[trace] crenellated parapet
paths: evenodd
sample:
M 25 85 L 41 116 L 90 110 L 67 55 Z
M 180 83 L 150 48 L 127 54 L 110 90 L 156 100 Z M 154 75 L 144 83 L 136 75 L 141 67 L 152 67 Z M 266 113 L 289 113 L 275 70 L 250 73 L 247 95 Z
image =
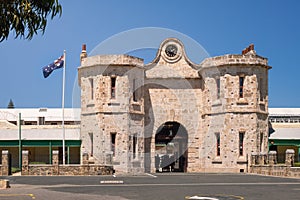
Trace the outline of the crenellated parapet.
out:
M 97 55 L 95 56 L 87 57 L 82 60 L 81 67 L 85 67 L 100 66 L 124 66 L 128 66 L 143 67 L 144 63 L 143 59 L 135 57 L 128 55 L 122 54 L 120 55 Z
M 254 53 L 252 54 L 247 54 L 243 55 L 239 54 L 230 54 L 226 55 L 207 58 L 200 64 L 201 68 L 219 67 L 230 66 L 241 66 L 239 67 L 247 66 L 251 66 L 251 67 L 255 66 L 260 67 L 264 67 L 268 69 L 271 69 L 272 67 L 268 65 L 268 59 L 257 55 Z

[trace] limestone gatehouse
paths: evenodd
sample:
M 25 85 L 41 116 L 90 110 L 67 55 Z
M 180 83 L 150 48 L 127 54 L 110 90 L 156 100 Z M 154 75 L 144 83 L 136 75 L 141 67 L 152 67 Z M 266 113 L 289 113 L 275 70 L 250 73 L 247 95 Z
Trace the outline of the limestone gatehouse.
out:
M 112 165 L 115 171 L 121 173 L 162 172 L 172 171 L 185 172 L 245 172 L 249 170 L 248 161 L 252 154 L 268 153 L 268 71 L 270 67 L 267 59 L 257 55 L 252 44 L 243 50 L 242 54 L 226 55 L 208 58 L 204 59 L 200 64 L 193 63 L 186 55 L 183 42 L 175 38 L 167 38 L 161 44 L 153 61 L 146 65 L 143 59 L 127 55 L 105 55 L 87 56 L 85 44 L 83 46 L 81 56 L 81 65 L 78 69 L 79 84 L 81 88 L 81 162 L 87 162 L 83 159 L 88 157 L 88 163 Z

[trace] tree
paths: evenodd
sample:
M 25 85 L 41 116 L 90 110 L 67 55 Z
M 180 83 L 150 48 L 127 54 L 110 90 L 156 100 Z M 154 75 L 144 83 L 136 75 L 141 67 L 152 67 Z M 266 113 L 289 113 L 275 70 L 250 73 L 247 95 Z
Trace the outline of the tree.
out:
M 1 28 L 0 42 L 7 38 L 11 32 L 15 32 L 15 38 L 24 38 L 30 40 L 40 31 L 44 34 L 46 28 L 48 15 L 51 15 L 51 20 L 57 15 L 61 16 L 62 12 L 62 7 L 57 0 L 0 0 L 0 30 Z
M 13 102 L 11 98 L 7 107 L 9 109 L 14 109 L 15 107 Z

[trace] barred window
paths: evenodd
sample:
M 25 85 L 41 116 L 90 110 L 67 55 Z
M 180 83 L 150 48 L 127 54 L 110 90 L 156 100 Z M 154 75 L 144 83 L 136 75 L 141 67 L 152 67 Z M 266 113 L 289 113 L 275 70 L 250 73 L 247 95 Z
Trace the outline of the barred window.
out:
M 239 79 L 239 97 L 242 98 L 244 97 L 244 76 L 240 76 Z
M 217 92 L 217 99 L 221 98 L 220 97 L 220 78 L 216 78 L 216 82 Z
M 245 132 L 239 132 L 239 156 L 243 156 L 244 154 L 244 138 Z
M 116 133 L 111 133 L 111 150 L 113 154 L 113 156 L 115 156 L 116 142 Z
M 136 157 L 137 151 L 137 134 L 134 134 L 133 137 L 133 145 L 132 143 L 133 147 L 133 159 L 137 158 Z
M 216 155 L 219 156 L 220 156 L 220 133 L 215 133 L 216 139 Z
M 111 97 L 112 99 L 116 98 L 116 77 L 111 77 Z
M 92 101 L 94 98 L 94 85 L 93 78 L 91 78 L 89 79 L 90 85 L 90 93 L 91 97 L 90 95 Z

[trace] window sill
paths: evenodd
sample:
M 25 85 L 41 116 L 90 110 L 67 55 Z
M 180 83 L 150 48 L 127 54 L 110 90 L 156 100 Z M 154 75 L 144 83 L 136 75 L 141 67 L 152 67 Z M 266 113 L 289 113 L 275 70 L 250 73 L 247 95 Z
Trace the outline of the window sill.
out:
M 239 100 L 237 102 L 238 105 L 248 105 L 248 102 L 243 98 L 239 98 Z
M 216 99 L 218 100 L 215 100 L 212 104 L 213 107 L 221 106 L 222 104 L 221 99 Z
M 118 161 L 113 161 L 112 164 L 115 165 L 120 165 L 120 162 Z
M 217 156 L 213 161 L 212 159 L 212 164 L 222 164 L 222 160 L 221 160 L 220 156 Z
M 120 106 L 120 103 L 114 102 L 110 102 L 109 101 L 108 106 Z
M 237 161 L 237 164 L 243 164 L 248 163 L 247 158 L 243 156 L 240 156 Z
M 90 103 L 86 105 L 87 108 L 94 107 L 96 105 L 94 103 Z
M 212 164 L 222 164 L 222 161 L 220 160 L 214 160 L 213 159 Z

